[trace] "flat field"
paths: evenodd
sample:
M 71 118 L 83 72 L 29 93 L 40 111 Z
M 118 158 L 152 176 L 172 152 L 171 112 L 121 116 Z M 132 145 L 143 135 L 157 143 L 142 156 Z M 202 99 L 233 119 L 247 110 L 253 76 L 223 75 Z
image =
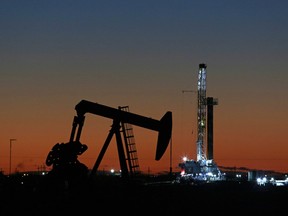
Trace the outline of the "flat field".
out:
M 202 215 L 215 214 L 221 214 L 225 215 L 238 214 L 277 214 L 284 213 L 287 209 L 288 188 L 285 186 L 278 187 L 274 186 L 260 186 L 247 182 L 231 182 L 227 181 L 194 185 L 173 183 L 169 181 L 147 181 L 144 179 L 136 180 L 124 180 L 120 178 L 103 177 L 92 182 L 88 182 L 70 187 L 61 187 L 41 179 L 23 182 L 7 180 L 1 184 L 0 216 L 25 214 L 26 215 L 72 215 L 76 214 L 83 215 L 101 215 L 105 214 L 134 215 L 180 215 L 184 214 L 195 215 L 201 213 Z

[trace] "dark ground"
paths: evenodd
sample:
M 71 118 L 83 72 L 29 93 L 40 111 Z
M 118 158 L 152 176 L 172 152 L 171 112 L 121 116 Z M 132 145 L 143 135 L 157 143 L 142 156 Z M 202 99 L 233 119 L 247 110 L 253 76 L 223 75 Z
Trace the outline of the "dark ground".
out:
M 209 183 L 197 185 L 172 183 L 168 183 L 160 180 L 157 184 L 155 180 L 148 179 L 128 180 L 117 177 L 101 177 L 94 180 L 81 183 L 70 188 L 56 187 L 55 181 L 53 184 L 43 177 L 38 178 L 25 179 L 24 184 L 18 179 L 4 179 L 1 184 L 0 193 L 0 216 L 9 216 L 24 214 L 23 215 L 89 215 L 117 214 L 124 215 L 180 215 L 185 214 L 194 215 L 199 214 L 203 215 L 214 214 L 230 215 L 273 214 L 271 215 L 283 214 L 287 209 L 288 187 L 260 186 L 247 182 L 238 182 L 226 181 L 214 183 Z

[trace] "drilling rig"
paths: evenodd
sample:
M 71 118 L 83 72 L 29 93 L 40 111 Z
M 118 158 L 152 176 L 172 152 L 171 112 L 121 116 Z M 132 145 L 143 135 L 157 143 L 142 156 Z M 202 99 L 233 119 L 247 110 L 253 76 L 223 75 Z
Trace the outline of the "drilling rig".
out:
M 214 160 L 213 155 L 213 106 L 218 104 L 218 99 L 211 97 L 206 97 L 206 93 L 207 85 L 206 87 L 207 70 L 206 72 L 207 67 L 206 64 L 201 63 L 203 64 L 199 64 L 198 80 L 197 85 L 197 140 L 196 145 L 197 151 L 196 160 L 189 159 L 185 158 L 183 162 L 178 165 L 181 169 L 181 180 L 199 180 L 204 181 L 219 180 L 223 178 L 223 177 Z

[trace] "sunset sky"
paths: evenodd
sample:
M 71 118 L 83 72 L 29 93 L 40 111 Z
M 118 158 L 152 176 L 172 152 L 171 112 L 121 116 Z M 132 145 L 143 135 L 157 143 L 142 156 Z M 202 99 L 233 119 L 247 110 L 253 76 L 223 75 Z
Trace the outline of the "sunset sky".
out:
M 207 64 L 207 96 L 217 98 L 219 103 L 214 109 L 214 160 L 219 166 L 240 167 L 288 172 L 288 71 L 288 0 L 207 0 L 203 1 L 183 0 L 114 0 L 104 1 L 90 0 L 80 1 L 72 0 L 50 1 L 28 0 L 1 0 L 0 5 L 0 94 L 1 98 L 0 117 L 0 169 L 7 175 L 10 165 L 10 139 L 16 139 L 11 146 L 11 172 L 36 170 L 44 166 L 47 155 L 55 144 L 69 141 L 76 105 L 83 99 L 115 108 L 128 105 L 131 112 L 159 120 L 167 111 L 171 111 L 173 116 L 172 147 L 172 169 L 176 172 L 183 156 L 196 160 L 197 118 L 197 75 L 200 63 Z M 87 114 L 80 141 L 88 146 L 87 151 L 78 159 L 92 169 L 111 127 L 112 120 L 100 116 Z M 143 172 L 154 172 L 169 171 L 170 163 L 170 148 L 159 161 L 155 161 L 157 132 L 133 125 L 140 168 Z M 105 170 L 120 168 L 114 137 L 99 168 Z

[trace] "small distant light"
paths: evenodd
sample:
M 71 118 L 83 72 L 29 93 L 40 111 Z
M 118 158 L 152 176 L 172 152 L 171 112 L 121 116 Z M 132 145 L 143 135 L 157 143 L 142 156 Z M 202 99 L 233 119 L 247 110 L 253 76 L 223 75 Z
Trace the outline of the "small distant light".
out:
M 116 171 L 113 169 L 111 169 L 110 172 L 113 173 Z

